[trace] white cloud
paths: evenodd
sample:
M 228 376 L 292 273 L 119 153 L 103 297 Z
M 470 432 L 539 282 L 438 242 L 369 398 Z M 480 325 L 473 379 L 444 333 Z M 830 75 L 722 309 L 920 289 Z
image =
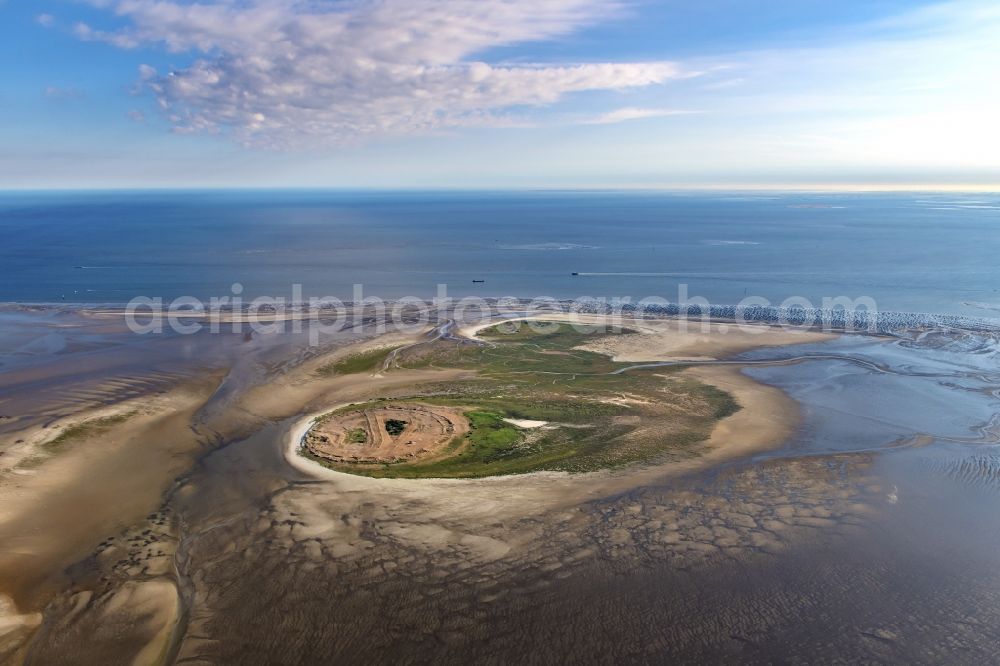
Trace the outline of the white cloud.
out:
M 1000 67 L 1000 6 L 993 0 L 960 0 L 921 8 L 842 31 L 808 45 L 801 44 L 722 56 L 722 61 L 739 64 L 719 70 L 720 82 L 739 77 L 740 85 L 714 85 L 710 74 L 686 102 L 712 111 L 712 117 L 726 121 L 690 152 L 756 170 L 762 164 L 796 170 L 804 163 L 817 170 L 832 169 L 896 172 L 921 169 L 931 173 L 964 169 L 994 170 L 1000 167 L 1000 88 L 992 84 Z M 697 63 L 702 70 L 711 70 L 711 63 Z
M 43 92 L 45 97 L 49 99 L 60 101 L 67 101 L 80 100 L 86 98 L 86 91 L 73 87 L 69 87 L 47 86 Z
M 50 27 L 54 24 L 55 18 L 51 14 L 43 13 L 36 16 L 36 22 L 40 25 L 44 27 Z
M 550 105 L 575 92 L 624 89 L 662 83 L 683 75 L 678 65 L 668 62 L 509 65 L 483 62 L 476 56 L 490 49 L 528 41 L 555 39 L 622 11 L 618 0 L 312 0 L 218 0 L 196 4 L 175 0 L 91 0 L 92 4 L 109 9 L 128 23 L 123 29 L 108 32 L 79 23 L 74 31 L 82 39 L 104 41 L 125 49 L 159 43 L 172 52 L 198 54 L 191 64 L 162 75 L 146 67 L 141 76 L 178 132 L 228 133 L 243 143 L 275 147 L 349 143 L 368 136 L 412 134 L 456 127 L 511 124 L 507 115 L 512 108 Z
M 626 107 L 605 113 L 583 121 L 583 124 L 613 124 L 635 120 L 700 113 L 697 111 L 662 108 L 648 108 Z

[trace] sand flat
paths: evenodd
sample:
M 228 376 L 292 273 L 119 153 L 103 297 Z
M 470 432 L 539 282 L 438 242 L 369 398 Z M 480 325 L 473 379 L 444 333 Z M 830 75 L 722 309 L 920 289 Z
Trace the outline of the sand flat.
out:
M 717 423 L 698 458 L 582 474 L 547 472 L 477 479 L 377 479 L 334 472 L 297 454 L 297 446 L 313 417 L 339 407 L 379 397 L 405 395 L 410 387 L 473 378 L 474 370 L 404 369 L 329 377 L 316 372 L 323 364 L 368 349 L 414 343 L 428 339 L 421 334 L 376 336 L 295 364 L 229 394 L 217 391 L 219 377 L 207 371 L 203 379 L 166 394 L 162 408 L 115 426 L 113 441 L 60 454 L 38 468 L 38 473 L 0 491 L 0 498 L 8 499 L 0 516 L 0 534 L 10 548 L 0 556 L 0 583 L 16 604 L 12 612 L 26 614 L 63 582 L 59 571 L 88 554 L 98 540 L 142 521 L 141 516 L 157 505 L 170 481 L 191 465 L 191 454 L 202 444 L 190 427 L 197 412 L 204 432 L 214 433 L 218 440 L 233 441 L 287 419 L 280 433 L 285 459 L 297 471 L 315 479 L 304 492 L 290 493 L 275 500 L 280 511 L 283 507 L 345 536 L 336 543 L 338 557 L 359 552 L 358 527 L 341 518 L 383 507 L 385 514 L 377 529 L 428 548 L 459 549 L 470 562 L 487 562 L 506 557 L 535 537 L 530 524 L 484 539 L 481 525 L 520 521 L 700 470 L 730 459 L 781 445 L 797 423 L 797 405 L 780 391 L 740 374 L 738 366 L 689 368 L 683 373 L 729 391 L 744 409 Z M 692 338 L 665 321 L 625 323 L 639 334 L 615 337 L 633 346 L 621 349 L 603 348 L 601 353 L 651 361 L 696 353 L 714 358 L 738 349 L 822 340 L 816 335 L 779 332 L 767 327 L 753 338 L 731 338 L 718 328 Z M 147 655 L 162 649 L 178 610 L 173 584 L 161 577 L 149 587 L 125 587 L 121 617 L 148 616 L 150 622 L 135 625 L 133 635 Z M 40 504 L 65 507 L 40 529 L 34 510 Z M 541 315 L 537 319 L 603 323 L 603 317 Z M 73 417 L 83 420 L 110 412 L 89 409 Z M 214 409 L 199 411 L 211 397 Z M 447 521 L 448 529 L 430 529 Z
M 540 313 L 534 315 L 511 318 L 503 321 L 553 321 L 598 326 L 615 326 L 639 332 L 638 335 L 605 336 L 580 346 L 579 349 L 605 354 L 618 362 L 648 362 L 686 360 L 715 360 L 738 353 L 758 348 L 822 342 L 836 338 L 838 334 L 755 323 L 744 323 L 673 319 L 666 318 L 658 319 L 570 313 Z M 467 337 L 473 337 L 481 330 L 496 325 L 499 321 L 462 326 L 460 333 Z
M 619 362 L 647 362 L 682 360 L 715 360 L 753 349 L 764 347 L 773 347 L 822 342 L 836 338 L 836 334 L 783 328 L 758 324 L 748 324 L 738 325 L 713 322 L 704 324 L 700 322 L 672 320 L 651 321 L 645 319 L 636 328 L 640 334 L 636 335 L 609 336 L 583 345 L 581 349 L 607 354 Z
M 65 450 L 42 462 L 31 476 L 18 476 L 0 487 L 0 541 L 5 547 L 0 553 L 0 588 L 16 600 L 20 608 L 35 608 L 29 600 L 38 598 L 63 568 L 89 553 L 101 539 L 135 522 L 157 506 L 171 481 L 188 468 L 202 445 L 200 436 L 189 428 L 193 415 L 216 389 L 220 378 L 212 373 L 198 381 L 186 383 L 155 399 L 133 401 L 145 407 L 145 411 L 103 432 L 68 443 Z M 86 421 L 90 413 L 76 417 Z M 45 507 L 41 517 L 39 507 Z

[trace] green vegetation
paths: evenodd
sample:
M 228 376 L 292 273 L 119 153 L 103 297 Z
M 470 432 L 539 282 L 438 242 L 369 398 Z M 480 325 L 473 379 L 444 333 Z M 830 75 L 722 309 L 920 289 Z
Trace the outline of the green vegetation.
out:
M 326 364 L 317 369 L 317 373 L 323 376 L 347 375 L 365 372 L 375 372 L 382 368 L 388 356 L 393 352 L 395 348 L 375 348 L 336 360 Z
M 469 420 L 471 429 L 469 436 L 469 455 L 474 456 L 478 461 L 487 462 L 507 456 L 522 440 L 521 434 L 517 428 L 506 422 L 501 414 L 483 411 L 470 411 L 465 414 Z
M 131 411 L 125 413 L 93 419 L 72 425 L 65 428 L 55 437 L 40 446 L 41 455 L 35 455 L 21 461 L 19 466 L 25 468 L 36 467 L 46 460 L 49 455 L 55 454 L 64 449 L 66 445 L 72 442 L 104 434 L 114 426 L 121 424 L 133 417 L 137 412 Z
M 348 442 L 362 444 L 367 442 L 367 432 L 362 428 L 356 428 L 349 431 L 347 437 Z
M 384 426 L 387 433 L 391 436 L 396 437 L 403 433 L 407 425 L 407 421 L 395 419 L 387 419 Z
M 577 347 L 601 335 L 630 334 L 626 331 L 580 332 L 570 325 L 552 323 L 538 331 L 523 325 L 511 334 L 498 325 L 479 333 L 490 345 L 470 345 L 441 340 L 405 349 L 396 360 L 403 368 L 464 368 L 477 370 L 477 379 L 421 387 L 421 391 L 400 399 L 463 408 L 472 430 L 451 444 L 444 457 L 379 465 L 350 464 L 334 465 L 337 469 L 370 476 L 410 478 L 475 477 L 552 470 L 583 472 L 652 460 L 681 459 L 697 455 L 716 422 L 740 409 L 730 394 L 680 374 L 682 364 L 638 369 Z M 541 428 L 519 428 L 503 419 L 524 419 L 549 423 Z M 363 406 L 353 405 L 337 412 L 351 411 Z

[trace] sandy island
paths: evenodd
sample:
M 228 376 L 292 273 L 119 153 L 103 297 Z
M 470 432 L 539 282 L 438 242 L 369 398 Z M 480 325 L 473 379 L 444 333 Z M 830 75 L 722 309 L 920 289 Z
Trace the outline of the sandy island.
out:
M 314 477 L 332 482 L 338 492 L 360 493 L 372 500 L 381 494 L 400 495 L 413 500 L 454 508 L 456 487 L 461 487 L 462 510 L 471 514 L 523 517 L 691 472 L 780 446 L 791 434 L 799 422 L 798 404 L 777 388 L 757 382 L 742 373 L 738 365 L 690 367 L 682 373 L 729 392 L 743 409 L 717 423 L 700 456 L 689 460 L 577 474 L 548 471 L 473 479 L 376 479 L 334 471 L 300 454 L 302 441 L 315 419 L 345 404 L 333 405 L 296 421 L 289 430 L 285 442 L 285 457 L 295 468 Z M 581 347 L 627 361 L 712 360 L 753 348 L 820 342 L 837 337 L 831 334 L 803 331 L 787 331 L 764 325 L 748 325 L 749 332 L 715 322 L 707 332 L 682 332 L 675 320 L 624 320 L 624 326 L 638 334 L 606 337 Z M 545 313 L 529 319 L 603 325 L 608 319 L 599 315 L 564 315 Z M 494 321 L 461 328 L 460 335 L 469 337 L 498 322 Z M 372 379 L 359 374 L 355 379 L 360 387 Z M 538 427 L 534 422 L 523 427 Z

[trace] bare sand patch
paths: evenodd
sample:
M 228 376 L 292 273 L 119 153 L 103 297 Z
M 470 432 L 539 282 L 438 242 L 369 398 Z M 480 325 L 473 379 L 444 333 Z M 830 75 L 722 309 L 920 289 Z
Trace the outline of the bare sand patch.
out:
M 38 642 L 29 650 L 40 663 L 132 664 L 138 666 L 166 663 L 181 610 L 176 586 L 173 581 L 164 577 L 144 580 L 140 577 L 121 581 L 119 585 L 97 592 L 93 590 L 80 590 L 60 598 L 55 602 L 61 613 L 46 613 L 50 622 L 41 627 Z M 38 658 L 39 650 L 43 656 Z
M 267 385 L 254 387 L 241 396 L 240 407 L 253 414 L 269 419 L 279 420 L 306 412 L 321 414 L 336 408 L 331 405 L 345 406 L 353 402 L 362 402 L 424 383 L 455 381 L 473 376 L 473 372 L 466 370 L 397 370 L 390 373 L 373 375 L 359 374 L 337 376 L 323 379 L 305 378 L 296 373 L 277 378 Z
M 649 362 L 683 360 L 701 361 L 719 359 L 756 348 L 821 342 L 835 338 L 835 334 L 781 328 L 767 325 L 745 324 L 739 326 L 723 323 L 686 322 L 675 320 L 645 321 L 637 329 L 639 334 L 629 335 L 603 336 L 577 348 L 609 355 L 616 362 Z
M 508 418 L 504 418 L 503 421 L 524 429 L 530 429 L 539 428 L 548 425 L 548 421 L 524 419 Z
M 348 464 L 371 464 L 426 461 L 440 456 L 455 438 L 465 435 L 469 430 L 468 422 L 459 409 L 413 403 L 391 403 L 325 416 L 305 436 L 303 446 L 313 455 L 335 463 Z
M 158 505 L 171 481 L 186 470 L 202 445 L 201 436 L 190 428 L 194 414 L 216 389 L 220 378 L 214 374 L 183 385 L 156 398 L 133 400 L 116 408 L 139 410 L 135 416 L 111 427 L 66 443 L 66 449 L 39 464 L 36 475 L 26 476 L 9 474 L 0 488 L 0 567 L 0 588 L 14 599 L 20 609 L 32 609 L 59 580 L 61 570 L 87 555 L 105 535 L 114 534 L 137 521 Z M 85 422 L 92 414 L 76 416 Z
M 103 609 L 100 625 L 108 635 L 106 639 L 114 646 L 117 639 L 116 632 L 108 630 L 118 625 L 125 626 L 130 633 L 139 635 L 145 641 L 131 662 L 137 666 L 161 662 L 166 655 L 171 635 L 177 620 L 179 607 L 176 587 L 170 580 L 157 580 L 125 583 L 108 601 Z
M 41 612 L 20 613 L 14 604 L 7 596 L 0 594 L 0 657 L 14 654 L 30 635 L 41 623 L 43 618 Z
M 596 326 L 617 326 L 638 332 L 637 334 L 601 336 L 576 348 L 608 355 L 616 362 L 648 362 L 686 360 L 714 360 L 756 348 L 820 342 L 836 338 L 836 334 L 773 326 L 765 324 L 671 319 L 650 319 L 581 314 L 555 313 L 541 313 L 537 315 L 515 318 L 507 321 L 548 321 L 573 323 Z M 497 324 L 493 321 L 462 327 L 461 334 L 473 338 L 479 331 Z
M 710 449 L 703 457 L 708 463 L 749 455 L 770 449 L 787 440 L 800 420 L 798 405 L 780 389 L 755 381 L 741 372 L 737 366 L 703 366 L 686 369 L 684 374 L 726 391 L 733 395 L 743 409 L 717 423 L 705 445 Z

